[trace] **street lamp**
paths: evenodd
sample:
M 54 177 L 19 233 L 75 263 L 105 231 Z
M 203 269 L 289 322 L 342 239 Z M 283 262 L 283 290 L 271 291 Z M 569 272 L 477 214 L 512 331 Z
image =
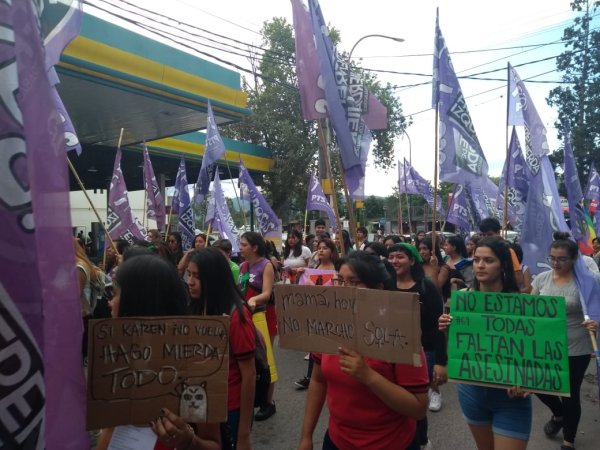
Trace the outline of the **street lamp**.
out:
M 351 49 L 350 54 L 349 52 L 348 60 L 351 60 L 352 55 L 356 47 L 359 43 L 365 39 L 372 37 L 377 37 L 392 40 L 398 42 L 404 42 L 404 39 L 402 38 L 385 35 L 379 34 L 370 34 L 362 37 L 356 41 L 356 42 Z
M 409 162 L 411 165 L 412 167 L 412 146 L 411 139 L 409 135 L 406 130 L 403 130 L 403 134 L 407 137 L 409 145 Z

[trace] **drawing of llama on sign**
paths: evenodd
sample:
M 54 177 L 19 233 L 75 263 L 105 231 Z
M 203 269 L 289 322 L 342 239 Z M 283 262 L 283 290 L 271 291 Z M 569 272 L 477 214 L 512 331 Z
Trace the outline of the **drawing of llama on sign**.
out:
M 183 384 L 183 389 L 179 398 L 179 415 L 188 422 L 197 423 L 205 423 L 207 420 L 207 404 L 206 381 L 199 384 Z

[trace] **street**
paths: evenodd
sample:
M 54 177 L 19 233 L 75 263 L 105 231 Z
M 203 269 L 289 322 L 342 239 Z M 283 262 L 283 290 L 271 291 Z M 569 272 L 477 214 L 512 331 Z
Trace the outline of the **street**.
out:
M 279 377 L 274 396 L 278 412 L 265 422 L 255 422 L 252 434 L 254 450 L 290 450 L 296 448 L 302 424 L 306 391 L 297 391 L 292 383 L 306 373 L 307 361 L 303 360 L 304 353 L 280 349 L 276 344 L 275 352 Z M 435 450 L 476 450 L 476 447 L 461 413 L 456 395 L 455 384 L 449 383 L 441 388 L 444 398 L 442 410 L 436 413 L 429 412 L 429 436 Z M 578 450 L 597 450 L 600 446 L 599 406 L 595 367 L 592 360 L 582 386 L 582 416 L 575 445 Z M 543 426 L 550 416 L 549 411 L 538 399 L 534 398 L 534 414 L 531 438 L 527 448 L 531 450 L 558 450 L 562 441 L 562 432 L 553 440 L 547 439 L 543 432 Z M 326 429 L 328 415 L 325 408 L 314 435 L 315 449 L 321 449 L 322 438 Z

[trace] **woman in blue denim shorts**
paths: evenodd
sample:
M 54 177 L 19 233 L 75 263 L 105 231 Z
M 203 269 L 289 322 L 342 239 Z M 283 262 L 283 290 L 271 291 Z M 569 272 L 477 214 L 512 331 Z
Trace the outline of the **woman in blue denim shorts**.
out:
M 532 419 L 532 407 L 531 398 L 527 394 L 515 387 L 509 389 L 461 384 L 457 386 L 459 402 L 463 413 L 479 450 L 525 450 L 530 434 Z M 473 263 L 474 281 L 473 290 L 488 292 L 520 292 L 515 276 L 508 244 L 499 237 L 490 237 L 479 240 L 474 254 Z M 446 330 L 450 324 L 452 317 L 444 313 L 438 320 L 439 330 Z

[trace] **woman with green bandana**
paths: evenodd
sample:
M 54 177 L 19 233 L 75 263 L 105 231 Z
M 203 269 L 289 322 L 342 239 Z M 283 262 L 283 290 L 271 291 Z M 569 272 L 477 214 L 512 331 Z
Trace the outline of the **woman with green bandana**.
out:
M 438 330 L 438 319 L 443 312 L 443 300 L 437 288 L 425 275 L 423 267 L 423 259 L 415 246 L 405 243 L 399 243 L 391 246 L 388 252 L 388 260 L 396 272 L 396 286 L 399 291 L 419 293 L 420 298 L 421 332 L 421 341 L 426 357 L 431 388 L 429 409 L 433 411 L 440 411 L 442 399 L 438 387 L 447 382 L 447 356 L 445 335 Z M 427 417 L 417 422 L 417 437 L 420 441 L 421 448 L 431 448 L 427 435 Z

